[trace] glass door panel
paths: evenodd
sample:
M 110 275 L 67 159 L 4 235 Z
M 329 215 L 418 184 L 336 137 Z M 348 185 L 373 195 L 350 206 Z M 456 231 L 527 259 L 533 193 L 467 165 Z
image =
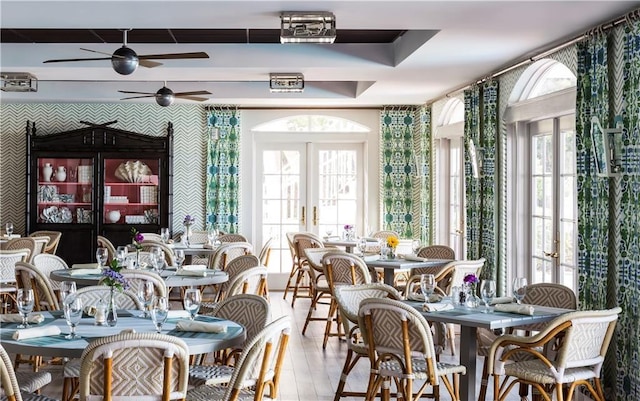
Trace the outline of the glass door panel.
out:
M 37 202 L 37 223 L 60 223 L 91 224 L 93 219 L 93 159 L 89 158 L 37 158 L 38 173 Z

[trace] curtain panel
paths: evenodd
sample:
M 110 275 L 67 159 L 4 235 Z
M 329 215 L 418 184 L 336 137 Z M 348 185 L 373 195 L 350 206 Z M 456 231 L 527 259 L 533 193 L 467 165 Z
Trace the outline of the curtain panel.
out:
M 480 235 L 481 229 L 482 213 L 481 190 L 479 178 L 474 177 L 470 149 L 472 140 L 476 147 L 479 147 L 480 141 L 480 90 L 478 86 L 474 86 L 464 92 L 464 149 L 465 198 L 466 212 L 466 259 L 479 259 L 481 256 L 481 239 Z
M 239 189 L 239 172 L 240 117 L 237 107 L 215 106 L 209 110 L 207 115 L 208 137 L 206 204 L 207 228 L 214 227 L 226 233 L 238 233 Z
M 414 198 L 418 198 L 418 215 L 420 219 L 414 219 L 418 224 L 416 238 L 420 239 L 422 245 L 432 244 L 435 237 L 434 217 L 433 206 L 433 199 L 434 177 L 432 173 L 434 164 L 433 144 L 432 133 L 432 106 L 422 106 L 419 111 L 420 115 L 418 122 L 418 126 L 413 130 L 419 134 L 414 137 L 414 144 L 417 185 L 414 186 Z

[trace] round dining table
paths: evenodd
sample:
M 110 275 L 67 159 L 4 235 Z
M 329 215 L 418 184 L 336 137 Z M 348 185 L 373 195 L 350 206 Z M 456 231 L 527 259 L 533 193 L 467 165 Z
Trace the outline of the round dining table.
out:
M 229 278 L 226 272 L 218 270 L 209 269 L 204 272 L 205 276 L 186 275 L 182 275 L 177 272 L 175 268 L 169 268 L 160 272 L 161 277 L 163 277 L 167 288 L 182 287 L 197 287 L 215 285 L 227 282 Z M 103 276 L 100 274 L 74 274 L 72 269 L 63 269 L 50 272 L 50 278 L 55 281 L 75 281 L 78 287 L 98 285 L 100 280 Z
M 10 353 L 56 357 L 79 358 L 90 341 L 104 337 L 117 334 L 126 329 L 132 329 L 138 332 L 155 332 L 155 327 L 150 318 L 144 318 L 139 316 L 141 312 L 136 310 L 118 310 L 118 323 L 115 327 L 103 326 L 96 326 L 94 317 L 83 317 L 76 328 L 76 333 L 81 337 L 69 340 L 64 337 L 70 332 L 62 311 L 52 311 L 40 312 L 45 318 L 43 322 L 38 324 L 29 324 L 33 327 L 58 326 L 62 334 L 17 340 L 13 339 L 13 335 L 17 328 L 18 323 L 3 323 L 0 328 L 0 340 L 4 348 Z M 213 333 L 182 331 L 175 330 L 177 321 L 188 319 L 184 317 L 171 317 L 163 324 L 162 333 L 181 338 L 188 346 L 190 355 L 204 354 L 228 348 L 234 348 L 242 345 L 246 337 L 246 332 L 244 327 L 232 321 L 206 316 L 198 315 L 195 321 L 220 324 L 226 326 L 226 331 L 221 333 Z

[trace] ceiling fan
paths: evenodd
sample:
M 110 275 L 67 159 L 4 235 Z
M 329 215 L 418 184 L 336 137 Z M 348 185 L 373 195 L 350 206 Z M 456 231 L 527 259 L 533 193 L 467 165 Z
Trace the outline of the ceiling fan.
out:
M 123 98 L 120 100 L 125 100 L 143 98 L 154 97 L 157 104 L 163 107 L 169 106 L 174 102 L 175 98 L 179 98 L 197 101 L 205 101 L 209 99 L 205 97 L 200 97 L 197 95 L 207 95 L 212 94 L 205 90 L 200 91 L 180 92 L 175 93 L 167 87 L 165 82 L 164 86 L 155 93 L 144 92 L 128 91 L 119 90 L 118 92 L 128 94 L 136 94 L 141 96 L 135 96 Z
M 130 30 L 123 30 L 123 46 L 118 49 L 109 57 L 89 58 L 67 59 L 61 59 L 45 60 L 44 63 L 72 62 L 81 61 L 111 60 L 112 66 L 115 71 L 122 75 L 128 75 L 132 73 L 137 69 L 138 65 L 149 68 L 160 66 L 162 63 L 150 60 L 155 59 L 190 59 L 209 58 L 208 54 L 204 52 L 178 53 L 157 54 L 149 55 L 137 55 L 135 51 L 127 46 L 127 32 Z M 110 54 L 81 47 L 81 50 L 96 53 L 108 55 Z

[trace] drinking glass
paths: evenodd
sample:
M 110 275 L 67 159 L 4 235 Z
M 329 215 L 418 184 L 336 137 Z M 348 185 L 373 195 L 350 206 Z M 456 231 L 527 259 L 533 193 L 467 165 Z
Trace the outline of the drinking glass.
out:
M 207 237 L 209 246 L 210 245 L 215 245 L 215 243 L 218 237 L 218 230 L 214 228 L 207 231 Z
M 365 238 L 360 238 L 358 242 L 357 247 L 363 256 L 367 247 L 367 242 Z
M 422 293 L 424 297 L 424 302 L 428 304 L 430 296 L 434 293 L 436 285 L 435 276 L 432 274 L 422 274 L 420 277 L 420 285 Z
M 118 260 L 118 264 L 120 265 L 124 265 L 128 252 L 128 248 L 125 246 L 118 246 L 116 250 L 116 259 Z
M 180 269 L 185 259 L 185 255 L 184 250 L 179 249 L 174 251 L 175 255 L 175 261 L 178 269 Z
M 163 243 L 168 243 L 168 242 L 170 238 L 170 233 L 169 228 L 161 228 L 161 238 Z
M 151 306 L 150 312 L 152 321 L 154 324 L 157 332 L 161 334 L 162 326 L 167 319 L 168 315 L 169 307 L 168 299 L 165 297 L 154 297 Z
M 70 340 L 75 339 L 82 338 L 76 332 L 76 327 L 82 317 L 83 310 L 83 306 L 82 299 L 78 297 L 74 297 L 70 302 L 65 303 L 63 308 L 64 314 L 67 324 L 70 328 L 70 332 L 65 338 Z
M 484 313 L 488 313 L 490 310 L 489 306 L 495 295 L 496 289 L 496 282 L 493 280 L 483 280 L 481 284 L 481 296 L 483 301 L 485 305 Z
M 327 238 L 331 237 L 331 236 L 333 233 L 333 229 L 329 228 L 327 228 L 325 232 L 327 237 Z
M 152 247 L 150 253 L 149 258 L 149 262 L 151 266 L 151 268 L 155 271 L 157 271 L 159 267 L 158 261 L 157 254 L 161 251 L 159 247 Z
M 451 289 L 451 302 L 455 309 L 456 308 L 460 305 L 461 297 L 461 287 L 457 286 L 453 286 Z
M 527 279 L 523 277 L 516 277 L 513 282 L 513 295 L 516 300 L 516 301 L 520 305 L 526 293 Z
M 412 242 L 412 250 L 414 255 L 418 255 L 417 254 L 421 247 L 421 241 L 417 239 L 414 239 Z
M 6 223 L 5 227 L 6 233 L 8 237 L 12 237 L 10 236 L 12 235 L 14 230 L 13 223 L 9 223 L 11 222 L 7 223 Z
M 33 309 L 34 305 L 34 295 L 32 289 L 18 289 L 16 299 L 18 311 L 22 318 L 22 323 L 16 327 L 19 328 L 29 328 L 28 321 L 27 321 L 29 313 L 31 313 Z
M 194 320 L 197 313 L 199 309 L 201 301 L 201 295 L 199 289 L 194 288 L 190 288 L 185 291 L 183 302 L 184 307 L 190 314 L 190 320 Z
M 98 268 L 103 268 L 106 264 L 108 257 L 108 253 L 107 249 L 103 247 L 99 247 L 96 251 L 96 259 L 98 264 Z
M 158 248 L 158 252 L 154 254 L 154 255 L 156 259 L 157 271 L 164 270 L 166 266 L 165 259 L 165 254 L 163 250 Z
M 62 281 L 60 284 L 59 294 L 60 300 L 63 305 L 66 301 L 67 297 L 71 294 L 75 294 L 77 290 L 76 283 L 73 281 Z
M 150 281 L 143 281 L 138 288 L 137 295 L 140 301 L 144 306 L 144 313 L 139 317 L 146 318 L 148 315 L 148 310 L 151 303 L 154 297 L 155 293 L 154 283 Z
M 389 246 L 385 243 L 387 242 L 383 242 L 380 247 L 380 252 L 382 259 L 387 259 L 389 252 Z

